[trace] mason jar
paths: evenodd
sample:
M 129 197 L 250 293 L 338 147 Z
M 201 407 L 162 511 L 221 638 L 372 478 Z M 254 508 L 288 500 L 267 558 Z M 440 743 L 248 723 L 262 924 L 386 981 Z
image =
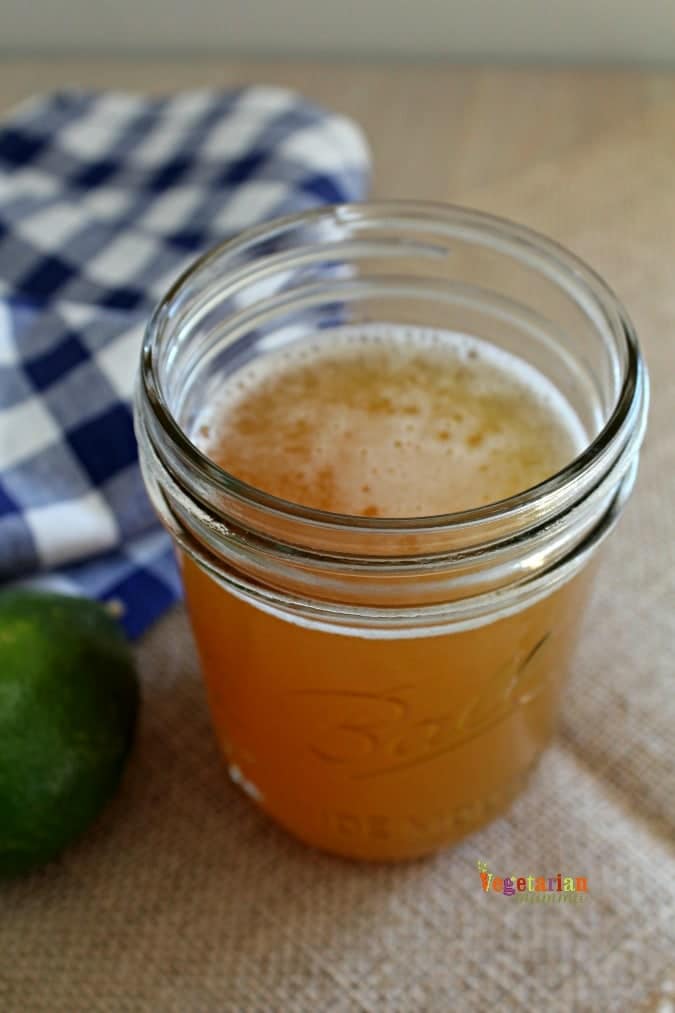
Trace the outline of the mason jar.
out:
M 436 204 L 393 202 L 328 207 L 272 222 L 225 243 L 197 261 L 164 296 L 146 330 L 137 392 L 136 423 L 143 474 L 155 508 L 175 542 L 213 721 L 232 779 L 275 820 L 304 842 L 344 856 L 380 860 L 411 858 L 449 844 L 495 817 L 520 792 L 552 733 L 602 541 L 615 525 L 634 483 L 647 412 L 648 380 L 635 333 L 625 310 L 600 278 L 568 251 L 524 227 L 473 211 Z M 587 435 L 579 454 L 551 478 L 500 501 L 445 515 L 389 518 L 331 513 L 277 498 L 223 470 L 205 455 L 195 434 L 201 413 L 237 371 L 310 337 L 326 344 L 344 327 L 438 328 L 484 340 L 528 362 L 555 385 L 574 411 Z

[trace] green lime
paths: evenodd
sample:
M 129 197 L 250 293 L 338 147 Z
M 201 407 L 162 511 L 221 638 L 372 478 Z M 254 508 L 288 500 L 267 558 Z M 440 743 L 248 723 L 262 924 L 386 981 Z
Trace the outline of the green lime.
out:
M 24 590 L 11 590 L 0 593 L 0 877 L 20 873 L 50 860 L 89 826 L 117 787 L 133 737 L 139 700 L 138 681 L 131 652 L 118 624 L 101 605 L 82 598 Z

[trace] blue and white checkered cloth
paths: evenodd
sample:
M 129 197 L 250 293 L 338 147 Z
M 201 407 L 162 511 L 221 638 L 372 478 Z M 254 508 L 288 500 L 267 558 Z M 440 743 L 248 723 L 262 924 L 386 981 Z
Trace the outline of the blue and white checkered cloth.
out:
M 359 200 L 366 194 L 369 172 L 368 151 L 360 131 L 351 123 L 279 88 L 253 87 L 225 93 L 195 92 L 154 100 L 122 94 L 59 93 L 24 105 L 0 130 L 0 582 L 28 584 L 120 602 L 126 632 L 136 637 L 181 594 L 170 540 L 158 526 L 142 485 L 132 424 L 131 397 L 143 328 L 153 307 L 173 279 L 200 251 L 254 223 L 317 204 Z

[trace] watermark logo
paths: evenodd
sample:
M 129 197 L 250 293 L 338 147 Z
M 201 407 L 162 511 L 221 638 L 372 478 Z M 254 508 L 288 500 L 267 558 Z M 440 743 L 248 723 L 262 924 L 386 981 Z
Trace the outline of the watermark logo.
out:
M 565 875 L 559 872 L 552 876 L 532 875 L 534 874 L 497 876 L 490 871 L 486 862 L 478 860 L 477 865 L 482 890 L 486 893 L 495 893 L 505 897 L 514 897 L 518 902 L 561 903 L 582 903 L 589 894 L 588 877 Z

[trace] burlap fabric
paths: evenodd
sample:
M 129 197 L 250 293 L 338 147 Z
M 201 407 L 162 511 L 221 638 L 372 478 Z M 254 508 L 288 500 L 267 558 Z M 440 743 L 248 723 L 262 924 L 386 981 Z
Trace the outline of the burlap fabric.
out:
M 448 853 L 399 867 L 362 866 L 312 853 L 280 832 L 228 784 L 210 729 L 186 621 L 180 609 L 157 626 L 140 647 L 145 703 L 140 739 L 121 794 L 92 832 L 59 863 L 27 880 L 0 887 L 0 1010 L 5 1013 L 278 1011 L 304 1013 L 362 1011 L 662 1011 L 675 1009 L 675 687 L 672 674 L 675 631 L 675 137 L 672 109 L 668 108 L 579 149 L 554 165 L 540 165 L 507 185 L 474 194 L 471 203 L 521 219 L 558 237 L 595 265 L 631 308 L 651 366 L 654 400 L 639 484 L 627 514 L 609 545 L 570 686 L 560 734 L 527 793 L 504 818 Z M 590 892 L 583 904 L 522 904 L 481 890 L 476 861 L 484 859 L 495 874 L 564 872 L 588 876 Z

